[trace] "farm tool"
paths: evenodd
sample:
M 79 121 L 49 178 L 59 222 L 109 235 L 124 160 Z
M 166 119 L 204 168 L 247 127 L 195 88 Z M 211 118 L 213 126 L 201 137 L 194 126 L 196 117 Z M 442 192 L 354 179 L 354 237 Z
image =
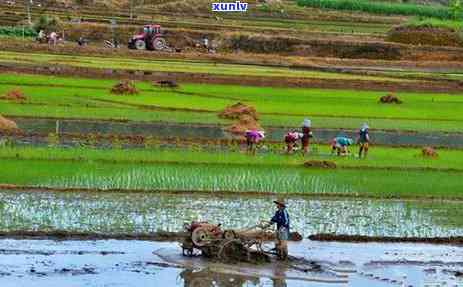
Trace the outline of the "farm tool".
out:
M 220 224 L 216 225 L 205 222 L 193 222 L 190 224 L 185 224 L 184 228 L 188 235 L 184 240 L 182 244 L 183 254 L 189 256 L 195 255 L 195 251 L 200 251 L 202 256 L 210 258 L 214 258 L 225 261 L 244 261 L 248 262 L 265 261 L 270 261 L 269 257 L 262 248 L 262 244 L 266 241 L 272 240 L 274 233 L 269 229 L 270 224 L 263 222 L 249 228 L 243 229 L 238 229 L 222 230 Z

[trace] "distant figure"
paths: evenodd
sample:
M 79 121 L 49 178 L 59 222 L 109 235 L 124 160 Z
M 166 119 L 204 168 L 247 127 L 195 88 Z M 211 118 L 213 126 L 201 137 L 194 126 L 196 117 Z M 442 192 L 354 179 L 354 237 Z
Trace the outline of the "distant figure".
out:
M 296 142 L 300 139 L 302 139 L 303 135 L 302 133 L 294 132 L 288 132 L 285 136 L 284 140 L 286 145 L 286 153 L 290 154 L 291 153 L 295 150 L 296 144 Z
M 46 36 L 44 31 L 42 30 L 40 30 L 38 34 L 36 39 L 39 43 L 43 43 L 46 42 Z
M 361 127 L 359 131 L 359 136 L 358 140 L 359 148 L 359 158 L 362 158 L 362 152 L 364 157 L 365 158 L 366 158 L 368 153 L 370 137 L 369 139 L 369 130 L 368 132 L 369 127 L 365 122 Z
M 265 134 L 264 131 L 258 131 L 254 129 L 255 130 L 248 130 L 245 132 L 245 136 L 247 145 L 247 152 L 254 155 L 256 152 L 257 145 L 259 142 L 260 141 L 265 138 Z
M 82 36 L 77 40 L 77 44 L 80 46 L 84 46 L 87 45 L 88 41 L 84 38 Z
M 56 45 L 58 40 L 58 36 L 56 32 L 54 32 L 54 31 L 50 33 L 49 36 L 49 44 L 52 44 L 54 46 Z
M 207 36 L 204 36 L 202 40 L 203 44 L 203 47 L 207 49 L 208 51 L 209 49 L 209 40 Z
M 308 118 L 304 119 L 302 126 L 302 136 L 301 140 L 303 151 L 302 149 L 303 155 L 304 155 L 308 153 L 309 151 L 309 142 L 311 137 L 312 139 L 313 135 L 313 134 L 311 130 L 311 122 Z
M 353 140 L 347 137 L 343 136 L 338 136 L 332 140 L 331 145 L 331 151 L 332 155 L 335 151 L 336 152 L 338 156 L 343 156 L 348 154 L 348 150 L 347 148 L 348 146 L 353 144 Z

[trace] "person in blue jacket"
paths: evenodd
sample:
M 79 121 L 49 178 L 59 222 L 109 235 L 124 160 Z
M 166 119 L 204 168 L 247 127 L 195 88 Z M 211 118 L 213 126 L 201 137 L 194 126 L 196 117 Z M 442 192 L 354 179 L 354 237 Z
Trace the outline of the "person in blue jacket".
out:
M 277 252 L 278 259 L 282 260 L 286 260 L 288 256 L 288 252 L 287 241 L 289 238 L 290 221 L 288 212 L 287 212 L 285 203 L 283 199 L 279 199 L 274 202 L 278 208 L 274 216 L 270 219 L 270 224 L 277 224 L 277 228 L 275 249 Z
M 344 155 L 348 155 L 348 153 L 349 153 L 347 148 L 348 146 L 353 144 L 353 140 L 350 138 L 343 136 L 338 136 L 331 141 L 332 155 L 335 151 L 336 152 L 338 156 Z

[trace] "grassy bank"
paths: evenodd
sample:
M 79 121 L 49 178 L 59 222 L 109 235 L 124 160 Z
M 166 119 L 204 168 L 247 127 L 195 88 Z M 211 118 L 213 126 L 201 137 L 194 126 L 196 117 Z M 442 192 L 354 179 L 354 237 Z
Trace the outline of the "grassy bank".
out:
M 402 92 L 396 94 L 404 103 L 400 105 L 389 105 L 379 104 L 378 100 L 386 92 L 322 89 L 307 89 L 201 84 L 182 84 L 176 89 L 159 88 L 145 82 L 136 83 L 141 94 L 129 96 L 115 96 L 108 91 L 116 81 L 75 78 L 10 74 L 2 74 L 0 81 L 0 96 L 19 86 L 27 99 L 21 103 L 0 99 L 0 114 L 8 116 L 128 120 L 143 121 L 158 121 L 190 123 L 226 124 L 230 122 L 219 118 L 216 114 L 228 105 L 241 102 L 254 106 L 261 115 L 261 123 L 265 126 L 298 126 L 304 116 L 308 116 L 312 119 L 314 127 L 327 128 L 358 128 L 360 124 L 366 121 L 375 129 L 426 131 L 439 131 L 456 132 L 461 131 L 463 115 L 457 111 L 463 109 L 463 96 L 433 93 L 412 93 Z
M 330 155 L 330 149 L 328 145 L 312 145 L 313 152 L 305 157 L 298 154 L 288 156 L 282 153 L 284 145 L 269 145 L 267 153 L 260 153 L 255 156 L 250 156 L 238 150 L 238 146 L 232 147 L 231 151 L 221 151 L 212 146 L 207 149 L 196 146 L 189 149 L 180 149 L 152 147 L 148 149 L 104 149 L 82 148 L 24 147 L 4 147 L 0 149 L 0 159 L 6 160 L 10 159 L 54 161 L 82 161 L 108 163 L 134 164 L 179 163 L 251 166 L 271 166 L 285 168 L 302 166 L 306 160 L 329 160 L 335 162 L 339 168 L 350 169 L 368 169 L 421 170 L 425 169 L 444 170 L 452 170 L 463 172 L 463 150 L 438 150 L 439 158 L 435 159 L 422 158 L 420 149 L 410 148 L 404 148 L 372 147 L 367 159 L 359 159 L 353 156 L 347 157 L 339 157 Z M 351 151 L 355 154 L 357 147 L 352 147 Z

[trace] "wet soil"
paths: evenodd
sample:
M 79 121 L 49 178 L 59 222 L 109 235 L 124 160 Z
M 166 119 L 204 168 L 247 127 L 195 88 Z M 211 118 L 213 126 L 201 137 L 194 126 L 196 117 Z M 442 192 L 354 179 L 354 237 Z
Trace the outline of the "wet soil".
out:
M 399 237 L 377 236 L 367 236 L 353 235 L 331 234 L 315 234 L 308 237 L 310 240 L 317 241 L 340 242 L 363 243 L 377 242 L 386 243 L 419 243 L 438 244 L 442 244 L 463 245 L 463 236 L 447 237 Z
M 289 244 L 290 259 L 285 262 L 272 261 L 271 263 L 258 265 L 246 264 L 231 265 L 207 260 L 199 257 L 182 257 L 180 247 L 173 243 L 115 240 L 79 241 L 21 240 L 1 239 L 0 244 L 5 252 L 0 252 L 0 284 L 5 287 L 30 286 L 42 287 L 69 286 L 146 286 L 221 287 L 286 286 L 290 287 L 311 286 L 353 286 L 358 287 L 379 286 L 424 286 L 425 283 L 434 286 L 457 286 L 463 282 L 459 275 L 463 269 L 463 260 L 461 247 L 437 246 L 422 244 L 381 244 L 375 243 L 365 244 L 329 243 L 305 241 Z

